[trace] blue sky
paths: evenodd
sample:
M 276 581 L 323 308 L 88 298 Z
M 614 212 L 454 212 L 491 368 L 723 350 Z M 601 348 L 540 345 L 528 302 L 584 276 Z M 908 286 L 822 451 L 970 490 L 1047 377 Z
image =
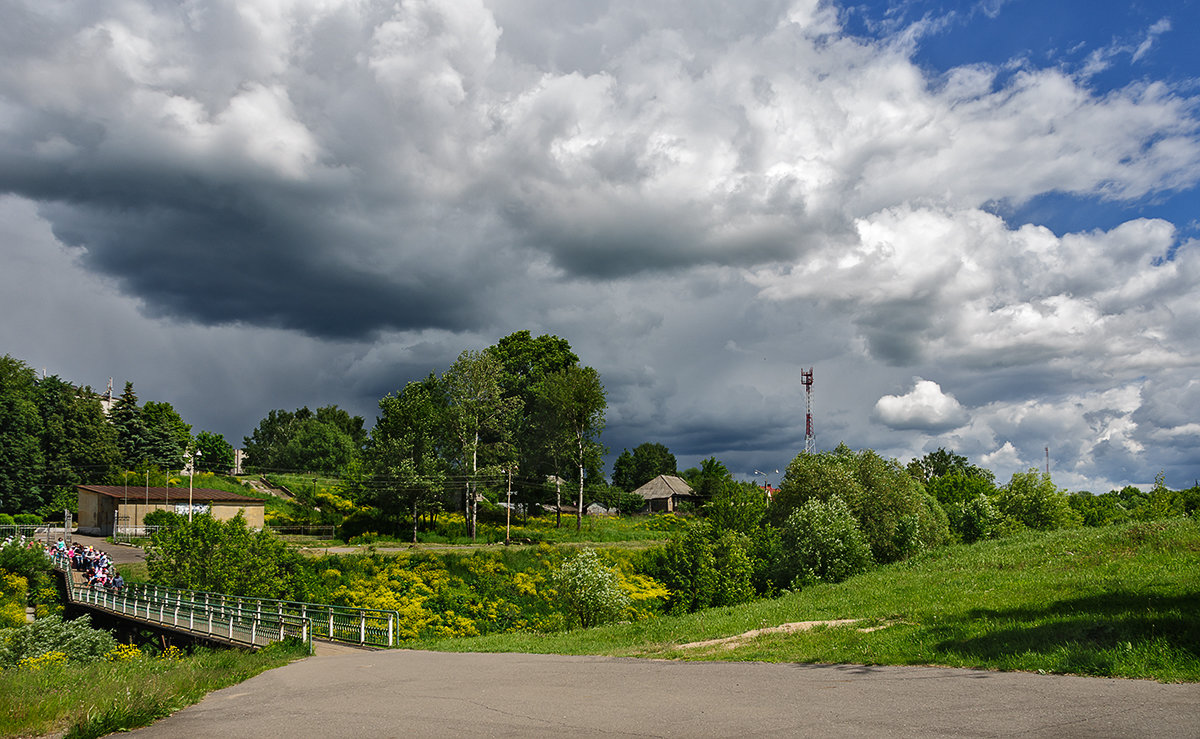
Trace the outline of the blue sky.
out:
M 913 60 L 934 77 L 960 66 L 984 64 L 1007 70 L 997 77 L 998 84 L 1025 67 L 1053 66 L 1084 77 L 1087 87 L 1100 95 L 1140 82 L 1161 81 L 1179 85 L 1182 90 L 1195 90 L 1200 44 L 1200 4 L 1193 0 L 1170 2 L 1040 2 L 1036 0 L 989 0 L 977 3 L 912 2 L 856 3 L 843 7 L 846 31 L 868 38 L 886 40 L 900 28 L 927 25 L 915 46 Z M 1115 201 L 1081 193 L 1049 192 L 1020 203 L 993 203 L 991 209 L 1011 224 L 1038 223 L 1060 234 L 1097 228 L 1108 229 L 1134 218 L 1164 218 L 1194 237 L 1200 229 L 1200 194 L 1190 187 L 1182 192 L 1166 192 L 1133 201 Z
M 738 4 L 666 0 L 280 0 L 274 3 L 14 0 L 0 12 L 0 350 L 92 387 L 132 380 L 142 399 L 171 401 L 195 427 L 239 441 L 271 410 L 336 403 L 372 421 L 381 397 L 519 329 L 562 336 L 605 383 L 610 401 L 605 441 L 613 455 L 646 441 L 665 443 L 686 467 L 714 455 L 740 476 L 781 468 L 804 446 L 804 396 L 798 370 L 813 367 L 817 447 L 870 447 L 903 461 L 946 446 L 995 471 L 1000 479 L 1042 464 L 1049 446 L 1056 483 L 1074 490 L 1151 484 L 1160 470 L 1175 487 L 1200 478 L 1200 241 L 1200 75 L 1197 3 L 831 3 L 818 0 L 746 0 Z

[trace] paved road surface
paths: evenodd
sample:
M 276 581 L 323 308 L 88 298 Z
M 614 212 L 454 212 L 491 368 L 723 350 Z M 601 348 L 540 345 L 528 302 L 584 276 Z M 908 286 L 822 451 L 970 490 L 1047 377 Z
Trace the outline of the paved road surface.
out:
M 127 545 L 119 545 L 108 542 L 105 538 L 76 534 L 72 534 L 72 543 L 80 543 L 98 548 L 105 552 L 118 564 L 133 563 L 145 561 L 145 552 L 141 548 Z
M 460 654 L 407 651 L 384 651 L 308 658 L 214 693 L 198 704 L 131 735 L 142 738 L 319 737 L 751 737 L 1010 737 L 1200 737 L 1200 685 L 1165 685 L 1149 682 L 933 668 L 708 663 L 516 654 Z

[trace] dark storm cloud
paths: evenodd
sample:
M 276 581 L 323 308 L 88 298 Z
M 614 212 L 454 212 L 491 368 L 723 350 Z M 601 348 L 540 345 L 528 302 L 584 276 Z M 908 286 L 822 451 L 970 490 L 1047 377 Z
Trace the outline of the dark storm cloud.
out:
M 667 439 L 680 457 L 727 453 L 743 473 L 784 466 L 802 442 L 803 408 L 795 368 L 818 365 L 818 444 L 874 445 L 900 457 L 950 445 L 1011 471 L 1036 463 L 1047 444 L 1071 480 L 1125 479 L 1164 464 L 1180 475 L 1200 467 L 1187 453 L 1199 400 L 1189 388 L 1198 359 L 1200 259 L 1167 220 L 1135 219 L 1106 230 L 1061 234 L 992 217 L 985 207 L 1059 191 L 1119 205 L 1191 191 L 1200 175 L 1194 87 L 1138 79 L 1098 95 L 1085 74 L 1027 59 L 929 72 L 914 62 L 914 47 L 938 18 L 872 41 L 845 34 L 835 5 L 818 2 L 460 0 L 240 3 L 222 0 L 177 3 L 17 0 L 0 9 L 0 193 L 6 265 L 0 309 L 39 304 L 36 317 L 0 325 L 0 340 L 49 364 L 79 355 L 107 368 L 72 374 L 90 383 L 124 371 L 161 398 L 188 398 L 205 424 L 217 423 L 212 397 L 228 398 L 230 426 L 248 425 L 271 409 L 339 403 L 370 418 L 380 397 L 518 329 L 563 335 L 609 386 L 609 448 Z M 120 334 L 121 353 L 95 338 Z M 154 382 L 137 374 L 163 367 Z
M 186 205 L 155 204 L 138 207 L 51 204 L 42 209 L 62 242 L 86 248 L 84 263 L 117 279 L 126 293 L 144 302 L 147 312 L 207 324 L 238 323 L 295 329 L 327 338 L 360 338 L 381 330 L 431 327 L 461 329 L 474 308 L 469 297 L 450 292 L 435 276 L 405 271 L 402 266 L 378 269 L 341 259 L 334 244 L 346 235 L 330 233 L 288 212 L 270 213 L 251 201 L 252 193 L 227 193 Z M 243 201 L 237 208 L 218 208 L 222 199 Z

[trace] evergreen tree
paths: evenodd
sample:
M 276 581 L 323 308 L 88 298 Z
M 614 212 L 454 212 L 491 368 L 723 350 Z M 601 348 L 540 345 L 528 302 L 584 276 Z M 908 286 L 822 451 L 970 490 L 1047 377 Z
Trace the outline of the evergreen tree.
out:
M 117 443 L 124 469 L 133 469 L 148 462 L 150 445 L 148 430 L 142 418 L 137 396 L 134 390 L 132 382 L 126 382 L 123 392 L 114 404 L 108 419 L 117 432 Z
M 43 478 L 43 499 L 39 513 L 46 515 L 68 508 L 74 511 L 77 501 L 76 485 L 104 481 L 118 472 L 120 460 L 116 430 L 107 420 L 99 399 L 89 388 L 81 389 L 52 375 L 40 381 L 36 389 L 37 404 L 42 423 L 40 445 L 45 462 Z

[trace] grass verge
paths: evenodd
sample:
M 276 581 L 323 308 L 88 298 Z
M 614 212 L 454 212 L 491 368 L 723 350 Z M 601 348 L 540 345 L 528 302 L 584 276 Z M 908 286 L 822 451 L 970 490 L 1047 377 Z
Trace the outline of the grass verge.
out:
M 878 569 L 835 585 L 819 585 L 772 600 L 690 614 L 552 635 L 501 634 L 469 639 L 430 641 L 419 647 L 448 651 L 504 651 L 668 658 L 673 659 L 957 666 L 1189 682 L 1200 681 L 1200 526 L 1188 518 L 1091 529 L 1071 529 L 938 549 L 908 561 Z M 734 644 L 684 650 L 682 644 L 725 637 L 791 622 L 856 618 L 857 623 L 793 633 L 768 633 Z
M 169 659 L 145 657 L 127 661 L 86 664 L 58 664 L 35 669 L 11 668 L 0 673 L 0 733 L 3 737 L 36 736 L 65 731 L 65 739 L 87 739 L 143 726 L 199 701 L 209 692 L 243 681 L 266 670 L 283 665 L 305 655 L 304 646 L 280 643 L 257 652 L 234 650 L 201 650 L 191 656 Z

